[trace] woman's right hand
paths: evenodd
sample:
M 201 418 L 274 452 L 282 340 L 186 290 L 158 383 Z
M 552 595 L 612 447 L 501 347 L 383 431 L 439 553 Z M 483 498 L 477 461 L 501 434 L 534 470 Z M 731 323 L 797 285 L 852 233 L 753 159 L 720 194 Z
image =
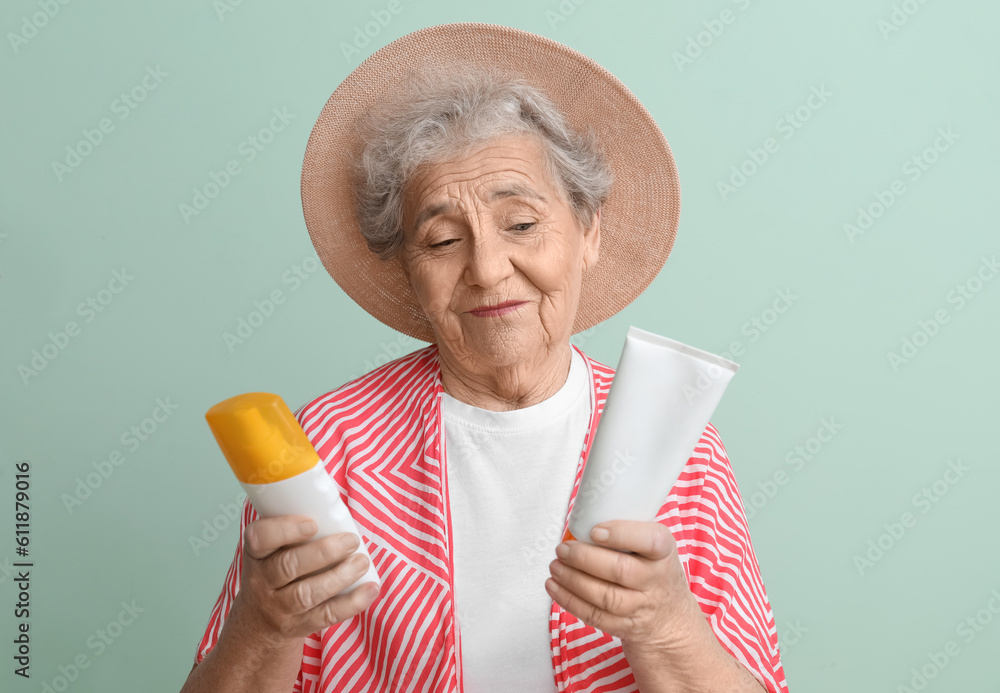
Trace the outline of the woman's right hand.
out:
M 285 641 L 297 641 L 323 628 L 351 618 L 368 607 L 378 594 L 373 584 L 363 584 L 348 594 L 336 596 L 366 572 L 370 560 L 364 551 L 354 554 L 359 539 L 351 533 L 339 533 L 306 543 L 318 530 L 315 521 L 302 516 L 287 515 L 255 520 L 244 529 L 244 536 L 241 584 L 232 608 L 240 611 L 245 623 L 263 640 L 275 644 Z

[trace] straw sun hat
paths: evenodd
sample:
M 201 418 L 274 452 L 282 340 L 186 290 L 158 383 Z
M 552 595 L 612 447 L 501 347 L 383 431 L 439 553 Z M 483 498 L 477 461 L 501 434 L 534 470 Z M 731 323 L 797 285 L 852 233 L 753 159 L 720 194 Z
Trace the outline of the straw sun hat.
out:
M 358 125 L 364 114 L 405 87 L 413 72 L 459 62 L 488 67 L 524 79 L 541 90 L 579 132 L 594 131 L 616 178 L 601 213 L 601 241 L 598 262 L 585 272 L 573 332 L 583 331 L 622 310 L 652 282 L 671 252 L 679 220 L 680 190 L 675 162 L 666 139 L 648 111 L 618 79 L 591 58 L 546 37 L 504 26 L 478 23 L 457 23 L 428 27 L 403 36 L 370 55 L 337 87 L 318 117 L 306 146 L 301 181 L 303 210 L 308 232 L 324 267 L 347 294 L 370 314 L 395 330 L 427 342 L 436 342 L 431 326 L 411 291 L 398 259 L 383 260 L 368 249 L 357 220 L 350 167 L 363 146 Z

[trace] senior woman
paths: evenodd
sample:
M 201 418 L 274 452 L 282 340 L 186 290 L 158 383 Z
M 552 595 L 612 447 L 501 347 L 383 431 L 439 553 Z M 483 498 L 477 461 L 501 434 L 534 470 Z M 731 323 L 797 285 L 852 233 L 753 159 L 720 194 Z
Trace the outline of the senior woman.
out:
M 656 123 L 619 81 L 581 54 L 534 34 L 491 25 L 459 24 L 428 28 L 400 38 L 364 62 L 333 94 L 310 137 L 303 173 L 303 200 L 309 232 L 325 267 L 350 296 L 377 319 L 430 344 L 310 401 L 295 413 L 350 507 L 383 583 L 337 595 L 365 572 L 366 561 L 345 560 L 355 546 L 341 534 L 307 543 L 316 524 L 296 515 L 263 519 L 245 504 L 236 554 L 183 691 L 512 691 L 529 693 L 563 691 L 786 691 L 771 609 L 757 567 L 738 490 L 717 432 L 710 424 L 656 519 L 602 522 L 588 541 L 560 541 L 614 371 L 570 344 L 571 335 L 623 309 L 653 279 L 673 245 L 679 202 L 675 166 Z

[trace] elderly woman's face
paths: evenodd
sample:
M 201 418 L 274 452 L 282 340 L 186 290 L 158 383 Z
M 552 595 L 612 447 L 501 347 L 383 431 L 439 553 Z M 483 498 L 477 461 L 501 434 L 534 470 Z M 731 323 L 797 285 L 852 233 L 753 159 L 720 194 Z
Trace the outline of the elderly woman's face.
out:
M 556 180 L 552 180 L 544 162 L 542 145 L 533 137 L 518 135 L 495 139 L 467 155 L 428 167 L 408 185 L 404 209 L 404 238 L 400 257 L 416 296 L 432 325 L 440 347 L 471 366 L 500 366 L 539 356 L 542 349 L 559 349 L 568 343 L 578 303 L 583 271 L 597 261 L 599 241 L 599 213 L 588 229 L 578 223 Z

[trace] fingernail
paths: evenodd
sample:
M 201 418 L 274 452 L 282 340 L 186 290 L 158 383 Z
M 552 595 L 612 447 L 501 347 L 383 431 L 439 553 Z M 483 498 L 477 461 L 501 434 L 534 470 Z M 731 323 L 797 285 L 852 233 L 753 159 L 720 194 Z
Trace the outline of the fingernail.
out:
M 315 522 L 311 520 L 307 520 L 299 523 L 298 527 L 300 532 L 304 536 L 312 536 L 317 530 Z
M 355 535 L 351 534 L 346 536 L 341 539 L 341 544 L 343 548 L 350 550 L 357 548 L 359 544 L 358 539 Z
M 610 534 L 608 530 L 602 527 L 592 529 L 591 536 L 595 541 L 603 541 L 607 540 Z

